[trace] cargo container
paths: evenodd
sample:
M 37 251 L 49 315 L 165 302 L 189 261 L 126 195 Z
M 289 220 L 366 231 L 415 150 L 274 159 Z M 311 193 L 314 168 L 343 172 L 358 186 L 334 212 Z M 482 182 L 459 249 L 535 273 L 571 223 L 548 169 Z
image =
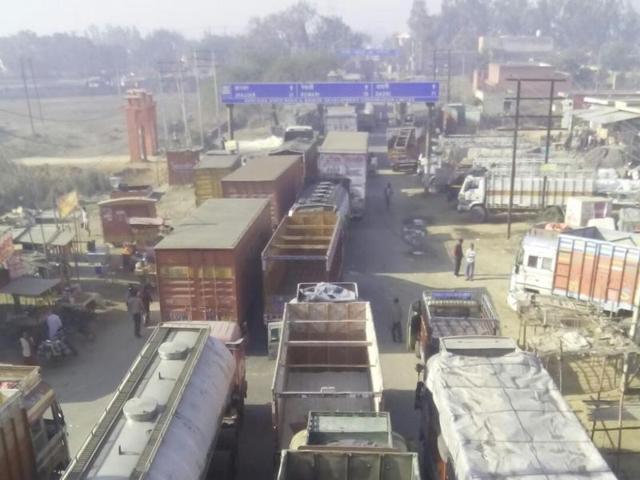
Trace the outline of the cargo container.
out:
M 119 386 L 114 396 L 64 475 L 63 480 L 105 479 L 122 480 L 131 478 L 197 480 L 208 478 L 232 480 L 234 472 L 239 430 L 241 424 L 244 381 L 244 356 L 241 365 L 237 362 L 238 347 L 244 342 L 236 325 L 225 322 L 188 322 L 163 325 L 154 330 Z
M 240 164 L 240 157 L 237 155 L 215 155 L 205 154 L 194 168 L 194 185 L 196 206 L 201 205 L 204 201 L 214 198 L 223 198 L 221 179 L 236 170 Z
M 306 429 L 297 434 L 289 448 L 283 451 L 278 473 L 277 480 L 300 480 L 304 479 L 331 480 L 421 480 L 418 454 L 408 452 L 404 439 L 392 431 L 390 417 L 387 412 L 374 413 L 368 412 L 310 412 Z
M 253 158 L 245 165 L 223 178 L 221 182 L 224 198 L 268 198 L 270 202 L 270 211 L 272 227 L 274 231 L 283 217 L 287 215 L 288 211 L 302 189 L 303 181 L 303 170 L 302 159 L 300 155 L 281 156 L 264 156 Z
M 156 200 L 151 198 L 135 197 L 123 197 L 103 201 L 98 203 L 104 242 L 111 243 L 116 245 L 135 241 L 134 233 L 131 227 L 130 219 L 134 218 L 141 219 L 157 219 Z
M 640 265 L 640 236 L 626 232 L 610 231 L 593 227 L 586 227 L 572 230 L 565 227 L 553 228 L 544 224 L 533 227 L 523 238 L 512 272 L 508 300 L 512 308 L 517 309 L 520 301 L 524 300 L 532 294 L 557 295 L 591 303 L 607 311 L 632 311 L 634 304 L 638 305 Z
M 411 305 L 407 322 L 407 347 L 409 351 L 413 351 L 424 361 L 434 354 L 438 352 L 440 338 L 461 335 L 487 335 L 492 336 L 500 334 L 500 323 L 496 310 L 488 293 L 483 289 L 440 289 L 424 291 L 421 299 Z
M 360 301 L 346 302 L 295 302 L 286 303 L 283 319 L 283 326 L 272 389 L 272 414 L 276 443 L 276 452 L 287 447 L 295 434 L 306 427 L 308 411 L 351 411 L 380 412 L 382 403 L 383 383 L 374 323 L 369 302 Z
M 518 480 L 540 479 L 593 480 L 616 480 L 615 476 L 543 366 L 540 359 L 533 353 L 521 351 L 513 339 L 504 337 L 451 337 L 441 339 L 440 352 L 428 360 L 426 382 L 417 382 L 416 405 L 422 414 L 419 423 L 420 453 L 424 477 L 437 480 L 503 479 Z
M 318 166 L 318 174 L 321 179 L 349 179 L 349 190 L 351 199 L 352 217 L 363 217 L 365 209 L 368 151 L 368 134 L 361 132 L 330 132 L 319 149 Z
M 159 243 L 155 247 L 158 291 L 162 321 L 193 320 L 233 320 L 244 328 L 249 321 L 249 310 L 253 301 L 257 299 L 261 290 L 260 281 L 261 276 L 260 255 L 270 236 L 269 202 L 265 199 L 213 199 L 206 201 Z
M 297 284 L 307 282 L 337 281 L 341 278 L 344 252 L 344 241 L 343 220 L 338 214 L 330 212 L 319 212 L 305 213 L 299 212 L 290 217 L 285 217 L 273 235 L 262 253 L 262 263 L 264 310 L 263 316 L 265 324 L 281 320 L 285 303 L 295 297 Z
M 596 183 L 595 178 L 590 176 L 562 174 L 555 176 L 546 176 L 546 192 L 543 196 L 544 176 L 517 176 L 514 183 L 513 206 L 513 211 L 538 211 L 546 208 L 551 221 L 561 221 L 563 217 L 563 210 L 569 198 L 577 196 L 590 196 L 596 192 Z M 458 211 L 470 211 L 474 221 L 483 222 L 488 218 L 489 213 L 504 211 L 508 208 L 511 190 L 510 175 L 495 175 L 487 173 L 483 175 L 470 175 L 465 178 L 458 196 Z
M 23 366 L 0 364 L 0 479 L 5 480 L 47 480 L 55 478 L 65 469 L 70 460 L 67 439 L 66 426 L 62 412 L 52 389 L 41 378 L 38 366 Z
M 317 166 L 319 139 L 311 129 L 311 138 L 297 138 L 286 142 L 287 132 L 285 132 L 285 142 L 280 146 L 270 152 L 270 155 L 301 155 L 303 163 L 303 176 L 306 183 L 314 179 L 318 176 Z
M 194 179 L 194 168 L 199 161 L 201 151 L 194 149 L 184 149 L 186 150 L 170 151 L 166 152 L 167 161 L 168 181 L 169 185 L 189 185 L 193 183 Z

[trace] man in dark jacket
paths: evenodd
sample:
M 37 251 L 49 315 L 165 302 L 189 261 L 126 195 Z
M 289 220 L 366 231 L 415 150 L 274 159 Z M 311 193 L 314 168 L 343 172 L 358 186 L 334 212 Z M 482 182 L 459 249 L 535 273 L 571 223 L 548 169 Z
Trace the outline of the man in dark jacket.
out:
M 459 270 L 460 270 L 463 257 L 463 250 L 462 246 L 463 244 L 463 240 L 459 239 L 454 248 L 453 257 L 454 255 L 454 275 L 459 277 Z

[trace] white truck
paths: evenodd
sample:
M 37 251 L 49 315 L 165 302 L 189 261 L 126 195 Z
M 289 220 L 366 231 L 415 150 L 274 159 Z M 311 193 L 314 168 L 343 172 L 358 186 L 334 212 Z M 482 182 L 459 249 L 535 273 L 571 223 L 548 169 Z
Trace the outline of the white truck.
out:
M 516 176 L 513 191 L 513 211 L 545 211 L 545 215 L 549 221 L 560 221 L 564 216 L 562 210 L 566 204 L 568 198 L 576 196 L 592 196 L 596 191 L 596 178 L 591 176 L 562 174 L 546 176 L 546 189 L 544 195 L 545 176 Z M 466 177 L 458 195 L 458 211 L 471 213 L 472 219 L 476 222 L 485 222 L 490 214 L 508 210 L 511 188 L 511 182 L 510 175 L 486 173 L 482 174 L 471 174 Z
M 296 300 L 285 305 L 282 331 L 272 387 L 272 409 L 273 427 L 276 439 L 276 451 L 287 448 L 295 434 L 306 427 L 308 411 L 322 411 L 380 412 L 381 408 L 383 387 L 382 374 L 376 337 L 370 303 L 365 301 L 339 302 L 300 302 Z
M 390 417 L 387 412 L 374 413 L 370 412 L 309 412 L 307 428 L 296 435 L 288 449 L 283 450 L 277 480 L 315 479 L 320 480 L 421 480 L 418 454 L 408 452 L 406 443 L 402 437 L 392 431 Z
M 180 322 L 168 322 L 156 328 L 127 373 L 108 406 L 77 455 L 63 475 L 63 480 L 105 479 L 122 480 L 134 478 L 161 479 L 200 480 L 209 476 L 222 480 L 233 478 L 237 440 L 244 401 L 244 342 L 237 323 L 219 321 L 211 322 Z
M 420 432 L 423 473 L 430 478 L 441 480 L 500 479 L 520 480 L 539 479 L 612 480 L 616 478 L 536 355 L 519 349 L 513 339 L 505 337 L 442 337 L 439 353 L 428 360 L 426 382 L 419 382 L 416 394 L 416 403 L 421 412 Z

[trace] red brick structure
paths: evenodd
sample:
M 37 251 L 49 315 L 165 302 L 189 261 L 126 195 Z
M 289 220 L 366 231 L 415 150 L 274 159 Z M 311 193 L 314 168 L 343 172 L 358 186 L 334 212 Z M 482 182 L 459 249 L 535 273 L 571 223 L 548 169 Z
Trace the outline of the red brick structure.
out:
M 156 155 L 158 149 L 157 138 L 156 115 L 156 104 L 151 94 L 143 90 L 128 90 L 126 99 L 127 103 L 126 108 L 126 112 L 127 130 L 130 156 L 131 161 L 146 160 L 148 155 Z

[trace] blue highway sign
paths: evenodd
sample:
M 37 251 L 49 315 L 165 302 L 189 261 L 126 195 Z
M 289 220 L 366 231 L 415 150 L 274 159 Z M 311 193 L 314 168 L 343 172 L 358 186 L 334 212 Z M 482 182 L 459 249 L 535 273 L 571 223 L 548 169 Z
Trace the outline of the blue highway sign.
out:
M 320 83 L 237 83 L 224 85 L 222 89 L 222 104 L 274 104 L 299 103 L 326 104 L 360 103 L 417 102 L 433 103 L 439 99 L 439 82 L 322 82 Z

